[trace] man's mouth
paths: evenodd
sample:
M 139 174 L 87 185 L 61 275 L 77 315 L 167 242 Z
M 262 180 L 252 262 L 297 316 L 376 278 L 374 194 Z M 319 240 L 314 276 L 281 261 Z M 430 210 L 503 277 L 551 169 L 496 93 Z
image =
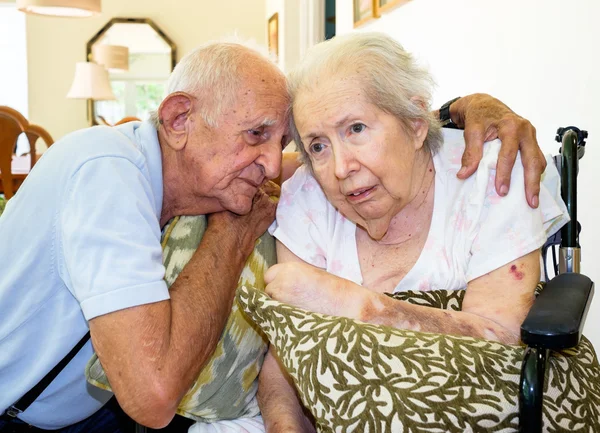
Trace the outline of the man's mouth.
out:
M 248 179 L 241 179 L 245 182 L 254 188 L 258 189 L 259 188 L 263 185 L 264 181 L 258 182 Z

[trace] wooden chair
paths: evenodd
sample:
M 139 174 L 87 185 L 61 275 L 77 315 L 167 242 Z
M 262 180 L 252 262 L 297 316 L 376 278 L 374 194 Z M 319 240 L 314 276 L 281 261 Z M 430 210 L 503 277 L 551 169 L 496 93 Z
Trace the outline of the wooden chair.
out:
M 97 115 L 98 122 L 96 122 L 100 125 L 111 126 L 117 126 L 122 124 L 125 123 L 133 121 L 140 121 L 142 120 L 138 118 L 133 116 L 129 116 L 125 117 L 113 124 L 110 124 L 103 116 Z
M 31 169 L 33 167 L 39 157 L 36 151 L 36 145 L 38 138 L 41 138 L 45 143 L 48 148 L 54 143 L 54 141 L 49 133 L 45 129 L 38 125 L 34 124 L 29 124 L 29 125 L 25 132 L 28 140 L 30 144 L 31 162 Z
M 22 114 L 12 108 L 5 106 L 0 106 L 0 193 L 4 194 L 6 200 L 11 198 L 25 179 L 28 173 L 13 173 L 13 156 L 18 137 L 24 132 L 30 143 L 30 157 L 31 161 L 30 170 L 37 160 L 37 155 L 35 149 L 36 140 L 41 137 L 49 147 L 53 144 L 53 140 L 49 133 L 43 128 L 37 125 L 30 124 Z
M 129 117 L 125 117 L 114 124 L 114 126 L 120 125 L 126 123 L 133 121 L 138 121 L 142 120 L 136 117 L 130 116 Z

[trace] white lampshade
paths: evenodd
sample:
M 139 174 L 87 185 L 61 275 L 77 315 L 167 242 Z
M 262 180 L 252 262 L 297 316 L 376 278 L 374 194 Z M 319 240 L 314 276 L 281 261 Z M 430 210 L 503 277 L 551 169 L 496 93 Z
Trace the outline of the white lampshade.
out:
M 101 13 L 101 0 L 17 0 L 17 8 L 22 11 L 31 14 L 57 16 L 70 17 L 87 17 Z
M 77 62 L 76 67 L 75 76 L 71 87 L 66 98 L 83 99 L 106 100 L 116 99 L 111 88 L 108 76 L 108 72 L 104 67 L 92 62 Z
M 101 44 L 94 45 L 92 50 L 93 56 L 93 60 L 98 64 L 103 66 L 111 72 L 124 72 L 129 70 L 129 51 L 128 47 L 124 46 Z

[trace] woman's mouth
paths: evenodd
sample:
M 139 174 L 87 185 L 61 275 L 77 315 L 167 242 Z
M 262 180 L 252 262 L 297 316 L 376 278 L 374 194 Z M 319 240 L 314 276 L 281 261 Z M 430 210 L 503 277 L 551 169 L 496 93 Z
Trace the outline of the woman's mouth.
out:
M 371 186 L 373 187 L 368 187 L 356 189 L 347 194 L 346 193 L 347 199 L 351 202 L 356 203 L 366 199 L 373 193 L 376 187 L 377 186 Z

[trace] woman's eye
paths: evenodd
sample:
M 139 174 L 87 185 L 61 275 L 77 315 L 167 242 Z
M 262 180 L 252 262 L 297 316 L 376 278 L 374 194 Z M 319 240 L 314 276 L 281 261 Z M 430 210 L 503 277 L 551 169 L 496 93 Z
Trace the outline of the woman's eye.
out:
M 354 133 L 359 133 L 363 132 L 366 127 L 364 124 L 360 123 L 356 123 L 351 126 L 351 131 Z
M 311 153 L 320 153 L 324 148 L 324 144 L 320 143 L 315 143 L 310 146 Z

